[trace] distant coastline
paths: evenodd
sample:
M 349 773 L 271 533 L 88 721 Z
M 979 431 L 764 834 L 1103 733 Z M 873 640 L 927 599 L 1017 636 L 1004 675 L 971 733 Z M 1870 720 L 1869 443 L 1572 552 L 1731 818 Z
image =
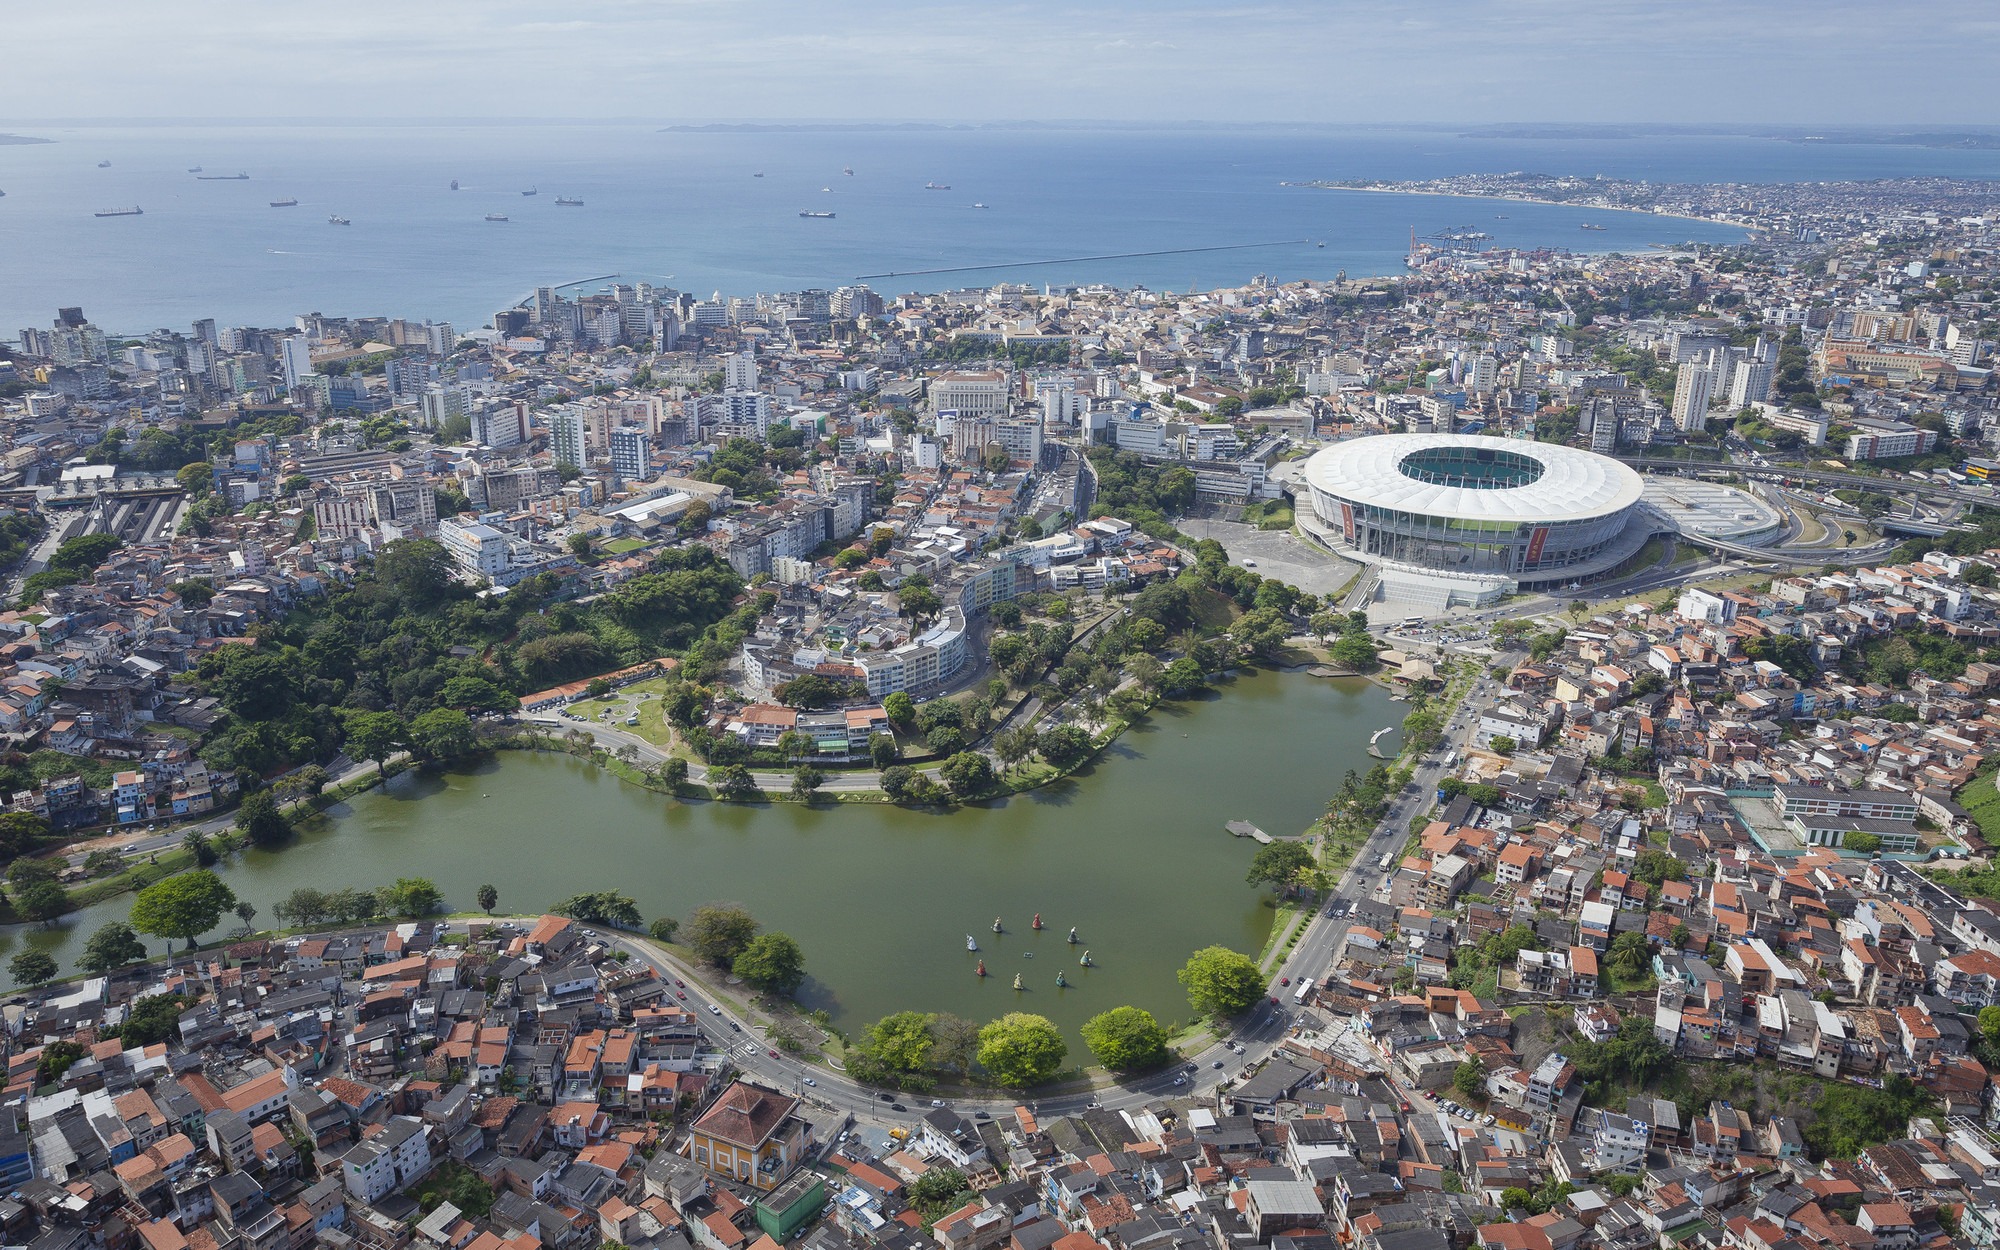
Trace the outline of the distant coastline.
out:
M 0 133 L 0 146 L 48 144 L 56 141 L 45 138 L 4 133 Z

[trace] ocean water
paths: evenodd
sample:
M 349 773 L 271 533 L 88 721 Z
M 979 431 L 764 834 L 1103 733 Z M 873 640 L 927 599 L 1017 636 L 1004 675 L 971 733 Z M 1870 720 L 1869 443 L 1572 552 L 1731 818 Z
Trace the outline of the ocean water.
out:
M 618 276 L 702 293 L 744 294 L 866 281 L 884 294 L 1019 282 L 1097 281 L 1175 291 L 1239 284 L 1259 272 L 1280 280 L 1399 272 L 1412 232 L 1482 229 L 1498 244 L 1628 252 L 1667 242 L 1741 240 L 1741 230 L 1651 215 L 1437 197 L 1336 192 L 1279 185 L 1286 180 L 1425 177 L 1512 169 L 1672 180 L 1816 180 L 1926 173 L 2000 177 L 2000 153 L 1705 137 L 1473 139 L 1439 131 L 1366 129 L 869 131 L 692 133 L 642 125 L 270 126 L 41 127 L 0 123 L 56 142 L 0 147 L 0 337 L 49 322 L 57 306 L 80 305 L 97 324 L 130 335 L 211 315 L 226 324 L 283 325 L 298 313 L 381 314 L 480 326 L 535 286 Z M 195 165 L 210 174 L 250 173 L 250 181 L 196 181 Z M 144 216 L 97 219 L 94 211 L 136 205 Z M 801 210 L 834 211 L 834 219 L 800 218 Z

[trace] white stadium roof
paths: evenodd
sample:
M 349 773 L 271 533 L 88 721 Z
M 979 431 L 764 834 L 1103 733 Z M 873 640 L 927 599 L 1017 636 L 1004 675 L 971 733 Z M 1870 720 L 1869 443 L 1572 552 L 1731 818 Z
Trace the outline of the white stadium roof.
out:
M 1435 434 L 1391 434 L 1361 437 L 1337 444 L 1312 455 L 1305 468 L 1305 478 L 1313 488 L 1353 503 L 1433 516 L 1526 523 L 1548 523 L 1609 515 L 1639 503 L 1644 479 L 1628 466 L 1599 454 L 1559 445 L 1475 435 Z M 1544 468 L 1539 479 L 1526 485 L 1484 488 L 1444 485 L 1407 476 L 1398 467 L 1412 453 L 1437 448 L 1467 448 L 1500 452 L 1533 460 Z

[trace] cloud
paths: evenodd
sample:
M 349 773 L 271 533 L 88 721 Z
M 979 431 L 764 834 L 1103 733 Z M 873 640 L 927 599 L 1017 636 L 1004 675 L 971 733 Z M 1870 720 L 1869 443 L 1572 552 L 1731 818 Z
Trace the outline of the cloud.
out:
M 1987 67 L 2000 53 L 2000 13 L 1986 0 L 1935 0 L 1922 23 L 1882 22 L 1879 7 L 1856 0 L 1680 0 L 1432 0 L 1420 6 L 1365 0 L 1299 0 L 1287 4 L 1104 0 L 1089 6 L 1043 0 L 574 0 L 554 15 L 542 0 L 346 0 L 338 6 L 273 6 L 262 0 L 99 0 L 89 5 L 37 5 L 10 17 L 10 43 L 36 52 L 13 60 L 0 84 L 0 117 L 267 116 L 831 117 L 949 119 L 1186 117 L 1192 98 L 1215 120 L 1356 121 L 1574 120 L 1873 121 L 1891 98 L 1899 121 L 1957 122 L 1995 114 L 2000 91 Z M 1927 92 L 1888 89 L 1911 81 L 1949 85 Z

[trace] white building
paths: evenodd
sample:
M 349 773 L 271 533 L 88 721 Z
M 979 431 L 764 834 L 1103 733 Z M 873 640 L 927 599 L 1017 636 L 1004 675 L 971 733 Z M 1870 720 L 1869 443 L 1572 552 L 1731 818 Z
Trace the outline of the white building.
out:
M 1705 431 L 1709 409 L 1715 386 L 1715 374 L 1711 367 L 1703 361 L 1690 360 L 1680 365 L 1671 410 L 1672 419 L 1676 428 L 1685 433 Z
M 306 335 L 300 334 L 287 337 L 280 341 L 280 363 L 287 390 L 297 387 L 301 378 L 314 372 L 310 354 L 310 345 Z
M 1005 412 L 1008 404 L 1008 380 L 1005 371 L 949 371 L 930 380 L 929 392 L 934 412 L 956 410 L 964 416 L 998 415 Z
M 448 518 L 440 523 L 439 539 L 456 563 L 469 574 L 497 581 L 503 577 L 509 565 L 509 545 L 505 535 L 493 527 L 480 523 Z
M 544 411 L 543 419 L 551 433 L 551 449 L 556 462 L 582 468 L 588 464 L 586 429 L 583 415 L 570 405 L 560 405 Z

